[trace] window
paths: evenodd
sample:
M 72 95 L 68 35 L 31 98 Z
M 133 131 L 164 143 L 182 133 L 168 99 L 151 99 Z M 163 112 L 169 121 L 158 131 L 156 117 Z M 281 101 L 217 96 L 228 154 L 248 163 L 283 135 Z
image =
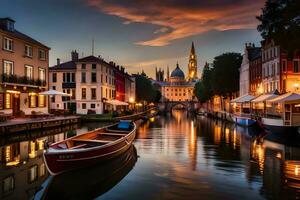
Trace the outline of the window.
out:
M 29 170 L 28 181 L 30 183 L 31 183 L 37 180 L 38 176 L 38 169 L 37 165 L 32 166 Z
M 6 194 L 14 190 L 15 186 L 15 183 L 14 176 L 10 176 L 4 179 L 3 180 L 3 184 L 2 182 L 3 188 L 3 193 Z
M 299 62 L 298 61 L 294 61 L 293 63 L 294 69 L 294 73 L 298 73 L 299 71 Z
M 282 71 L 284 71 L 284 73 L 287 69 L 286 70 L 287 62 L 286 60 L 282 60 Z
M 86 99 L 86 88 L 82 88 L 82 99 Z
M 10 93 L 6 93 L 5 96 L 5 109 L 11 109 L 11 103 L 12 97 Z
M 81 81 L 82 83 L 86 83 L 86 74 L 87 73 L 83 72 L 81 74 Z
M 4 44 L 3 49 L 9 51 L 13 51 L 13 40 L 8 38 L 4 37 L 4 43 L 3 41 Z
M 82 103 L 82 109 L 86 109 L 86 103 Z
M 43 68 L 39 68 L 38 71 L 38 76 L 39 80 L 44 81 L 45 81 L 46 76 L 45 69 Z
M 91 104 L 90 107 L 94 109 L 95 108 L 95 104 Z
M 71 77 L 70 73 L 66 73 L 66 77 L 67 81 L 66 82 L 70 83 L 71 81 Z
M 91 75 L 91 82 L 95 83 L 96 82 L 97 82 L 96 72 L 92 72 Z
M 96 99 L 96 88 L 91 88 L 91 99 Z
M 44 176 L 46 174 L 46 170 L 45 165 L 46 164 L 42 163 L 39 168 L 39 176 Z
M 30 57 L 34 56 L 33 55 L 32 50 L 32 46 L 28 45 L 25 45 L 25 56 Z
M 96 69 L 96 64 L 92 64 L 92 69 Z
M 86 64 L 82 64 L 81 70 L 82 69 L 86 69 Z
M 57 81 L 57 73 L 53 73 L 52 76 L 52 82 L 56 83 Z
M 35 108 L 36 106 L 37 98 L 36 94 L 29 94 L 29 107 L 31 108 Z
M 28 65 L 25 65 L 25 77 L 30 80 L 34 79 L 33 78 L 33 67 Z
M 71 74 L 72 78 L 72 81 L 70 82 L 74 82 L 72 83 L 76 82 L 75 77 L 75 73 L 73 73 Z
M 14 71 L 14 67 L 13 62 L 9 61 L 4 61 L 4 74 L 9 75 L 13 75 Z
M 42 60 L 46 60 L 46 54 L 45 50 L 39 49 L 39 59 Z
M 44 95 L 38 95 L 38 107 L 45 107 L 46 102 L 45 101 L 46 99 Z

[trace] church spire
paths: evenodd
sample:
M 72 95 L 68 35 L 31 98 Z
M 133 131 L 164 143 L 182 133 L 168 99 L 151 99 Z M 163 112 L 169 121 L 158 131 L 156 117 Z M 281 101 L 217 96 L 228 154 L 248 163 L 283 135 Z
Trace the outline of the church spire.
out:
M 194 42 L 192 42 L 192 45 L 191 49 L 190 54 L 195 54 L 195 51 Z
M 194 44 L 194 42 L 192 42 L 192 44 L 190 52 L 188 68 L 188 80 L 191 81 L 197 79 L 197 60 Z

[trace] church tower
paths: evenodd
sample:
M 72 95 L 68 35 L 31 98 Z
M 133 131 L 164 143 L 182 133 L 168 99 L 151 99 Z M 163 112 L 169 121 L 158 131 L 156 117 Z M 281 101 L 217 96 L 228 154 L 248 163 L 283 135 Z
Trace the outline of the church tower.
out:
M 197 59 L 195 51 L 194 43 L 192 41 L 192 45 L 189 58 L 188 71 L 188 81 L 190 81 L 194 80 L 198 78 L 197 75 Z

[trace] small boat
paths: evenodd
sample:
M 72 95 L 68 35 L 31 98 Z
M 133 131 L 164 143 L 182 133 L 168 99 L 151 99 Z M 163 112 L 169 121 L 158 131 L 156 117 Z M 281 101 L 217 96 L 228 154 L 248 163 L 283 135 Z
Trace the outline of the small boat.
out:
M 135 145 L 131 145 L 128 150 L 119 156 L 108 161 L 104 163 L 96 164 L 90 167 L 71 171 L 61 174 L 57 176 L 51 176 L 46 180 L 35 194 L 33 200 L 54 199 L 94 199 L 98 198 L 103 194 L 110 190 L 122 180 L 134 167 L 136 163 L 138 158 L 136 150 L 134 146 Z
M 234 122 L 239 125 L 241 126 L 245 126 L 248 127 L 254 125 L 256 122 L 256 120 L 251 118 L 251 117 L 244 116 L 238 115 L 232 115 L 231 117 L 233 121 Z
M 55 143 L 49 146 L 45 151 L 43 155 L 46 166 L 49 171 L 52 175 L 55 175 L 78 168 L 89 166 L 98 162 L 104 161 L 115 157 L 125 152 L 129 148 L 133 141 L 135 137 L 136 131 L 136 125 L 132 122 L 127 120 L 123 120 L 116 124 L 91 131 L 84 134 L 78 135 L 67 139 L 60 142 Z

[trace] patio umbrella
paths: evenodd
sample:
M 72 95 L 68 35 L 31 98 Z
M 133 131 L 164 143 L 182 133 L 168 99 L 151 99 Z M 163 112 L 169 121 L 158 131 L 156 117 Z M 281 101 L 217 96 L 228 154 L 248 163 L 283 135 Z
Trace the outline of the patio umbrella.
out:
M 39 93 L 39 94 L 44 95 L 56 95 L 67 96 L 71 96 L 69 94 L 61 92 L 56 90 L 50 89 L 50 90 Z

